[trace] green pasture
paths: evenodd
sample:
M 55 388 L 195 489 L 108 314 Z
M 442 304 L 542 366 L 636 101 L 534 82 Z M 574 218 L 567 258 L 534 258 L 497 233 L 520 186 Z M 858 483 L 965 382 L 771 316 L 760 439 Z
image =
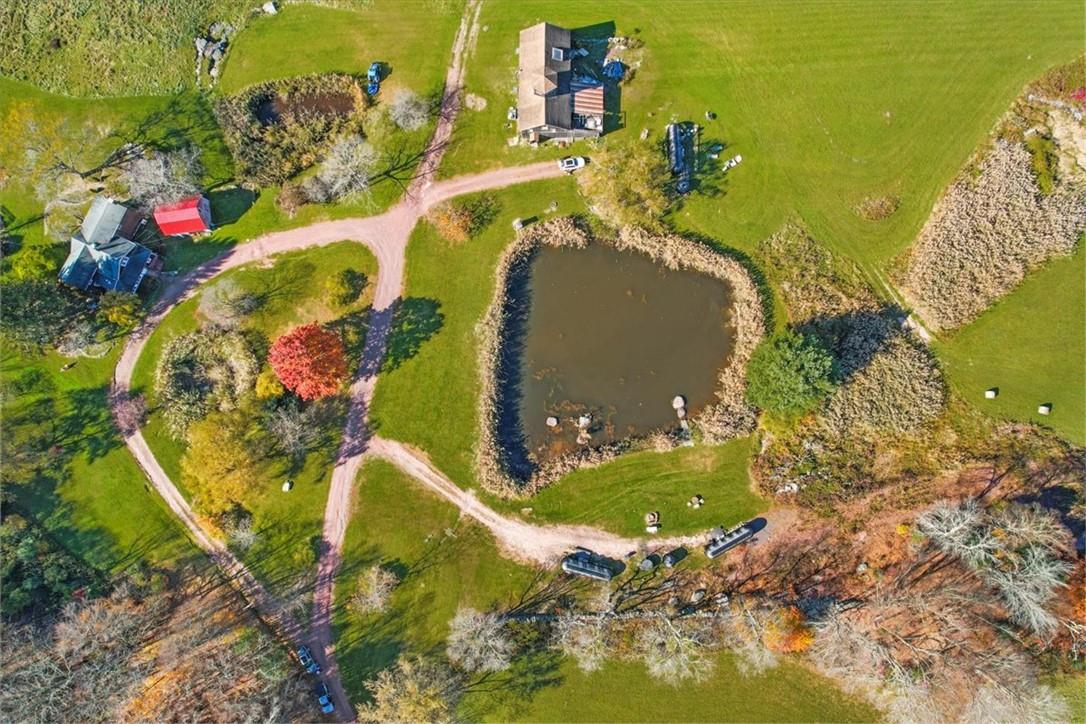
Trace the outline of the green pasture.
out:
M 940 340 L 936 347 L 951 381 L 961 394 L 981 409 L 1001 418 L 1033 422 L 1050 427 L 1062 436 L 1079 445 L 1086 445 L 1086 251 L 1081 243 L 1073 256 L 1050 261 L 1046 266 L 1030 275 L 1020 287 L 994 305 L 972 323 Z M 984 392 L 991 388 L 998 388 L 998 396 L 994 400 L 985 399 Z M 1052 412 L 1048 416 L 1038 414 L 1038 406 L 1052 404 Z
M 740 153 L 745 160 L 724 179 L 706 179 L 707 193 L 692 195 L 674 215 L 673 223 L 748 250 L 787 220 L 798 219 L 820 240 L 844 251 L 870 269 L 882 268 L 909 245 L 937 197 L 1029 80 L 1082 52 L 1083 7 L 1077 2 L 1054 2 L 1039 6 L 1004 0 L 985 2 L 834 1 L 818 3 L 685 1 L 663 17 L 660 4 L 635 0 L 571 3 L 552 0 L 484 3 L 478 45 L 467 70 L 466 89 L 488 100 L 484 111 L 463 111 L 455 133 L 456 144 L 440 170 L 447 176 L 561 153 L 545 146 L 542 151 L 507 147 L 506 110 L 513 102 L 519 29 L 544 20 L 595 35 L 625 35 L 644 41 L 642 64 L 622 90 L 620 114 L 624 126 L 603 141 L 631 142 L 645 129 L 659 142 L 667 122 L 689 120 L 703 124 L 703 144 L 726 143 L 722 159 Z M 853 209 L 866 196 L 898 196 L 899 211 L 884 221 L 864 221 Z M 591 143 L 578 143 L 571 150 L 592 156 Z
M 116 345 L 108 355 L 99 359 L 80 358 L 67 370 L 61 369 L 72 361 L 52 353 L 39 357 L 22 356 L 9 349 L 0 361 L 0 382 L 3 386 L 2 412 L 4 435 L 19 438 L 26 434 L 48 434 L 55 443 L 49 463 L 28 480 L 5 486 L 13 508 L 46 529 L 53 539 L 76 557 L 100 572 L 116 573 L 142 561 L 162 566 L 181 562 L 196 554 L 180 525 L 148 484 L 143 473 L 131 457 L 113 423 L 107 404 L 108 387 L 120 348 Z

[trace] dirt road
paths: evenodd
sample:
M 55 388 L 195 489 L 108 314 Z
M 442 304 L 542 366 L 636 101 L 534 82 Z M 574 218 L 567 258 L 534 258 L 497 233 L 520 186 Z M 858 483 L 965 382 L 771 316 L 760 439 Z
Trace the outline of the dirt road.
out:
M 670 549 L 680 546 L 695 546 L 706 542 L 707 536 L 699 536 L 641 539 L 621 537 L 590 526 L 568 525 L 537 525 L 498 513 L 477 498 L 472 492 L 462 489 L 437 470 L 420 454 L 402 443 L 376 437 L 369 443 L 369 449 L 373 454 L 390 462 L 429 489 L 453 504 L 464 514 L 472 518 L 490 530 L 503 552 L 510 557 L 534 564 L 553 564 L 575 547 L 582 546 L 609 557 L 621 559 L 629 552 L 638 550 L 646 542 L 650 542 L 652 549 Z
M 340 681 L 333 652 L 331 621 L 334 582 L 350 512 L 350 491 L 366 447 L 366 413 L 383 355 L 394 304 L 402 292 L 406 243 L 417 221 L 431 207 L 456 195 L 560 176 L 554 163 L 542 163 L 434 182 L 434 174 L 448 142 L 462 93 L 463 61 L 468 51 L 467 39 L 476 35 L 480 2 L 473 0 L 466 10 L 456 40 L 437 127 L 403 201 L 381 215 L 324 222 L 301 228 L 268 234 L 232 248 L 166 285 L 157 303 L 137 330 L 128 337 L 116 367 L 109 401 L 115 416 L 130 390 L 135 366 L 151 334 L 176 305 L 191 297 L 201 285 L 228 270 L 287 252 L 351 239 L 364 244 L 375 254 L 379 267 L 371 322 L 360 368 L 349 390 L 350 404 L 342 442 L 333 473 L 324 520 L 311 626 L 308 638 L 293 619 L 283 615 L 274 599 L 236 556 L 204 530 L 194 512 L 154 456 L 139 430 L 124 430 L 123 440 L 159 495 L 188 530 L 196 544 L 208 554 L 268 624 L 293 645 L 308 643 L 325 668 L 323 677 L 334 697 L 340 719 L 353 720 L 353 711 Z

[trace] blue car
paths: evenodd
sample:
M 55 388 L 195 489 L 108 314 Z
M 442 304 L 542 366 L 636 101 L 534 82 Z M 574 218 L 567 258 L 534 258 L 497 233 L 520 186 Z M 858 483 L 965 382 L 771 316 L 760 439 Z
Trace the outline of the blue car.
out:
M 367 92 L 370 96 L 374 96 L 379 92 L 381 76 L 381 63 L 375 60 L 369 67 L 367 75 Z
M 322 682 L 316 686 L 315 691 L 322 712 L 326 714 L 334 713 L 335 709 L 334 704 L 331 699 L 329 691 L 326 684 Z
M 305 645 L 297 647 L 296 654 L 299 661 L 307 673 L 314 674 L 319 674 L 321 671 L 320 666 L 312 656 L 310 650 Z

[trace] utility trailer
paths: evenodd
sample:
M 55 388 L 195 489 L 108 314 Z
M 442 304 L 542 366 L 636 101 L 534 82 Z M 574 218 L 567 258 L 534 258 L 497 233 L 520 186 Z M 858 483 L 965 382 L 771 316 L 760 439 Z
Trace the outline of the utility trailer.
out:
M 726 532 L 722 535 L 714 538 L 707 543 L 704 548 L 706 556 L 710 559 L 714 559 L 722 555 L 731 549 L 751 539 L 756 531 L 748 525 L 741 525 Z
M 692 131 L 686 123 L 670 123 L 666 129 L 666 143 L 670 172 L 677 178 L 676 189 L 680 194 L 687 194 L 692 188 L 693 165 L 696 158 L 692 148 Z
M 601 563 L 596 555 L 585 549 L 579 549 L 563 558 L 561 565 L 562 570 L 573 575 L 577 575 L 600 581 L 608 582 L 613 578 L 614 574 L 611 568 Z

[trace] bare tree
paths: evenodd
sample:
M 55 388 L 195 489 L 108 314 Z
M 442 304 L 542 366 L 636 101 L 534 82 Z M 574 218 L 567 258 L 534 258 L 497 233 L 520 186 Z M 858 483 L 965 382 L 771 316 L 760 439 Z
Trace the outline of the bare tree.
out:
M 238 549 L 245 550 L 251 547 L 257 540 L 259 535 L 253 527 L 252 516 L 246 515 L 230 522 L 226 527 L 226 532 L 229 542 Z
M 71 358 L 80 356 L 95 357 L 103 356 L 109 347 L 109 343 L 101 344 L 98 339 L 99 328 L 92 319 L 82 318 L 72 324 L 57 342 L 57 352 L 63 356 Z
M 400 89 L 396 93 L 392 102 L 389 107 L 389 116 L 398 127 L 407 131 L 413 131 L 423 127 L 428 122 L 430 115 L 430 105 L 415 92 L 405 89 Z
M 368 192 L 380 159 L 380 153 L 360 135 L 350 135 L 337 142 L 322 163 L 316 175 L 304 182 L 303 186 L 306 197 L 315 203 L 326 203 L 341 199 L 360 196 Z
M 165 152 L 152 149 L 124 166 L 123 176 L 132 199 L 142 208 L 148 210 L 161 204 L 174 202 L 199 191 L 198 181 L 204 172 L 199 159 L 200 151 L 191 145 L 177 150 Z
M 773 617 L 779 613 L 779 607 L 767 601 L 760 601 L 750 604 L 740 598 L 732 604 L 723 637 L 725 643 L 736 657 L 738 670 L 744 675 L 758 675 L 777 666 L 779 662 L 777 655 L 767 647 L 765 641 L 767 629 Z
M 610 629 L 610 618 L 603 616 L 576 616 L 572 614 L 560 615 L 554 625 L 553 634 L 555 647 L 575 660 L 580 669 L 587 672 L 598 670 L 610 653 L 609 633 Z
M 375 565 L 359 576 L 356 589 L 351 598 L 351 605 L 357 612 L 365 614 L 383 611 L 387 607 L 391 594 L 399 583 L 399 579 L 395 573 L 379 565 Z
M 117 720 L 126 700 L 134 695 L 151 666 L 149 660 L 135 656 L 162 622 L 164 610 L 159 599 L 138 601 L 129 595 L 128 587 L 121 585 L 108 597 L 68 605 L 53 628 L 48 641 L 25 632 L 14 637 L 14 649 L 11 641 L 5 641 L 4 686 L 0 688 L 0 716 L 7 721 L 23 721 L 31 711 L 40 721 L 78 721 Z
M 198 312 L 212 325 L 225 329 L 236 329 L 246 317 L 258 309 L 261 301 L 258 295 L 242 288 L 238 282 L 230 277 L 210 285 L 199 297 Z
M 951 555 L 961 559 L 969 565 L 975 567 L 992 561 L 998 548 L 994 539 L 990 536 L 984 534 L 984 513 L 976 501 L 970 500 L 959 505 L 943 502 L 934 506 L 917 519 L 917 529 L 939 548 Z
M 1066 535 L 1058 521 L 1050 514 L 1035 506 L 1011 504 L 997 510 L 983 509 L 973 500 L 957 505 L 939 503 L 917 519 L 917 527 L 938 549 L 960 560 L 997 591 L 1013 623 L 1040 635 L 1049 636 L 1057 629 L 1058 619 L 1047 609 L 1071 567 L 1061 557 L 1061 549 Z
M 114 413 L 118 427 L 123 434 L 131 434 L 138 430 L 144 424 L 147 414 L 147 407 L 146 398 L 142 395 L 125 394 L 114 406 Z
M 715 663 L 709 654 L 712 638 L 709 628 L 704 621 L 695 619 L 672 620 L 664 616 L 658 616 L 642 627 L 637 636 L 637 649 L 650 674 L 674 686 L 684 681 L 703 681 L 711 675 Z
M 373 699 L 372 703 L 361 708 L 358 713 L 359 721 L 380 724 L 388 722 L 449 722 L 454 719 L 455 709 L 464 692 L 463 680 L 450 667 L 439 660 L 401 657 L 393 667 L 380 672 L 375 680 L 365 684 Z
M 492 672 L 506 669 L 510 666 L 513 650 L 513 643 L 505 629 L 505 623 L 501 616 L 495 613 L 483 613 L 471 608 L 461 607 L 450 624 L 450 633 L 447 643 L 446 653 L 450 660 L 469 672 Z
M 316 418 L 316 407 L 312 406 L 303 409 L 295 400 L 273 409 L 266 417 L 266 427 L 278 446 L 294 461 L 301 461 L 321 437 L 321 429 Z
M 1014 724 L 1018 722 L 1049 723 L 1054 724 L 1071 721 L 1071 713 L 1065 701 L 1049 687 L 1031 682 L 1022 686 L 1006 687 L 990 683 L 979 688 L 960 718 L 961 724 L 986 724 L 999 723 Z

